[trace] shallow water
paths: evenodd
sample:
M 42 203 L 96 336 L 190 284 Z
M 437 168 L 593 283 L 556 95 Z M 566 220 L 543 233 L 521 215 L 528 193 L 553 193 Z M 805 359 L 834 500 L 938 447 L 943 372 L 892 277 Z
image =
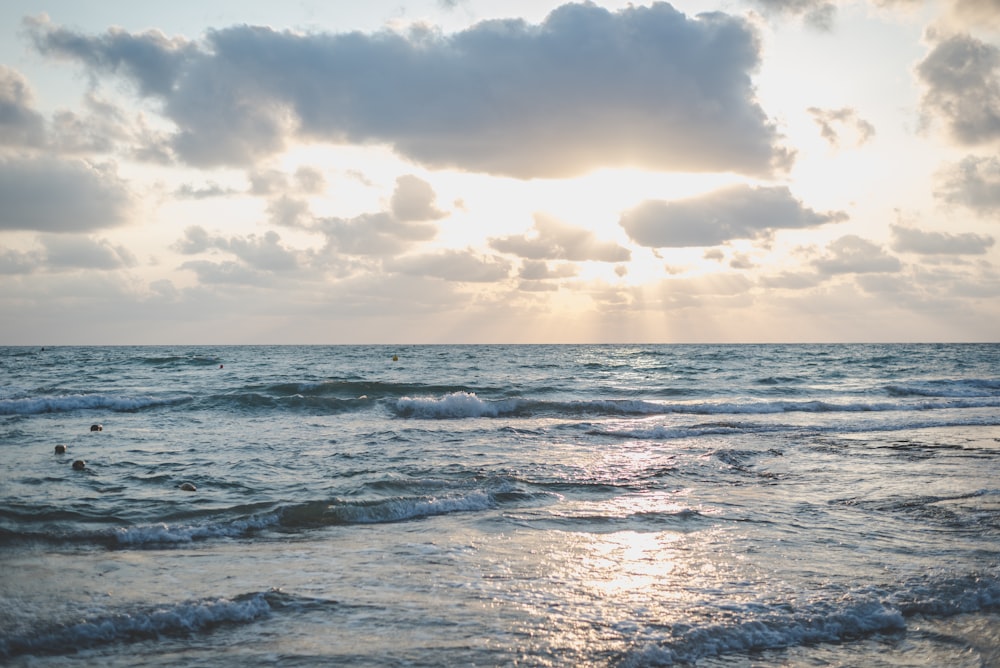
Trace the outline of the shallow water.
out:
M 1000 632 L 1000 345 L 965 345 L 128 347 L 0 349 L 0 448 L 7 466 L 0 480 L 0 658 L 10 665 L 619 665 L 996 666 Z

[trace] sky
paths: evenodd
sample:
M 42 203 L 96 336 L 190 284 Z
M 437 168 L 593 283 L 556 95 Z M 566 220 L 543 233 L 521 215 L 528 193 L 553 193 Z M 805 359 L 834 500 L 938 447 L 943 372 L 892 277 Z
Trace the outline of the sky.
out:
M 679 0 L 673 3 L 486 0 L 255 1 L 3 0 L 0 17 L 0 345 L 452 343 L 882 342 L 1000 341 L 1000 0 Z

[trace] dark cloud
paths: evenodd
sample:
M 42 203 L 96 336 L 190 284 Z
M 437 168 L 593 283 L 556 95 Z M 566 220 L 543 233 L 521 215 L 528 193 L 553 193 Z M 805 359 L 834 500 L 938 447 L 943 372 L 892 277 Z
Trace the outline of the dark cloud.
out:
M 385 269 L 392 272 L 408 275 L 438 278 L 455 282 L 475 282 L 479 283 L 496 282 L 506 279 L 510 272 L 510 263 L 496 256 L 486 256 L 470 251 L 447 250 L 442 252 L 397 258 L 384 264 Z
M 0 64 L 0 146 L 24 147 L 41 146 L 45 140 L 44 117 L 33 108 L 33 94 L 27 81 L 19 72 Z
M 819 213 L 805 206 L 791 195 L 787 187 L 753 187 L 738 185 L 689 199 L 672 201 L 648 200 L 623 214 L 620 223 L 635 243 L 654 248 L 674 247 L 713 246 L 735 239 L 753 239 L 769 237 L 775 230 L 805 228 L 844 220 L 848 217 L 842 212 Z
M 780 146 L 778 133 L 757 102 L 751 76 L 761 61 L 758 37 L 745 20 L 715 12 L 689 18 L 666 3 L 630 7 L 614 13 L 589 3 L 563 5 L 536 26 L 517 20 L 486 21 L 449 36 L 429 30 L 398 33 L 302 34 L 242 25 L 209 33 L 203 46 L 153 32 L 132 35 L 116 29 L 99 36 L 87 36 L 35 20 L 28 25 L 42 53 L 75 58 L 96 75 L 116 73 L 133 81 L 142 94 L 160 98 L 165 115 L 178 126 L 172 145 L 183 160 L 196 165 L 246 164 L 281 150 L 292 137 L 318 141 L 389 144 L 406 157 L 436 168 L 452 167 L 524 178 L 571 176 L 604 166 L 633 166 L 659 170 L 728 171 L 765 176 L 790 165 L 792 155 Z
M 195 44 L 180 38 L 169 39 L 159 31 L 152 30 L 141 34 L 131 34 L 119 28 L 112 28 L 100 37 L 87 37 L 65 28 L 52 25 L 45 16 L 25 19 L 24 23 L 38 50 L 43 54 L 77 60 L 83 63 L 94 72 L 107 72 L 118 73 L 133 81 L 144 95 L 170 96 L 177 81 L 194 60 L 201 56 Z
M 1000 138 L 1000 49 L 968 35 L 953 35 L 939 42 L 917 68 L 918 76 L 926 88 L 922 104 L 927 115 L 940 117 L 947 125 L 951 136 L 961 144 L 970 145 L 989 143 Z
M 994 245 L 995 241 L 992 237 L 970 233 L 952 234 L 936 232 L 926 232 L 912 228 L 891 224 L 890 229 L 893 236 L 892 249 L 898 252 L 908 252 L 927 255 L 979 255 L 984 254 Z
M 811 106 L 807 111 L 811 114 L 819 127 L 822 136 L 833 146 L 840 146 L 841 140 L 841 133 L 845 130 L 852 135 L 856 144 L 861 145 L 865 143 L 875 135 L 875 128 L 871 123 L 859 117 L 855 109 L 845 108 L 830 110 L 826 110 Z
M 0 160 L 0 230 L 30 230 L 46 232 L 83 232 L 123 225 L 128 222 L 131 209 L 131 196 L 127 188 L 110 167 L 47 158 Z
M 434 206 L 436 197 L 434 192 L 429 183 L 413 175 L 405 175 L 397 178 L 396 187 L 391 200 L 391 208 L 394 215 L 400 221 L 425 221 L 436 220 L 443 217 L 447 214 Z
M 956 164 L 946 167 L 938 176 L 941 187 L 935 192 L 935 196 L 951 204 L 958 204 L 984 215 L 1000 213 L 1000 158 L 969 156 Z
M 537 214 L 533 229 L 529 234 L 490 239 L 489 245 L 496 250 L 535 260 L 556 260 L 617 262 L 630 260 L 630 251 L 613 242 L 599 241 L 593 232 L 566 224 L 548 216 Z
M 903 266 L 898 259 L 889 255 L 879 245 L 855 235 L 846 235 L 830 243 L 824 256 L 813 261 L 814 268 L 825 275 L 877 273 L 890 273 L 900 271 Z

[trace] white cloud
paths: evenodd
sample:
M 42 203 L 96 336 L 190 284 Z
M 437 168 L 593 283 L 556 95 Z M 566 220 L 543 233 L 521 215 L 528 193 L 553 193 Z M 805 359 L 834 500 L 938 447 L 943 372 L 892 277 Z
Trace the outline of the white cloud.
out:
M 593 232 L 569 225 L 544 214 L 536 214 L 534 225 L 530 233 L 490 239 L 490 246 L 496 250 L 533 260 L 556 260 L 618 262 L 629 260 L 631 255 L 629 250 L 613 242 L 599 241 Z
M 902 269 L 902 263 L 896 258 L 889 255 L 875 243 L 855 235 L 846 235 L 828 244 L 825 255 L 812 262 L 818 271 L 825 275 L 876 273 L 888 273 L 897 272 Z
M 841 146 L 841 135 L 846 131 L 851 137 L 855 145 L 859 146 L 868 142 L 875 134 L 875 129 L 873 125 L 859 116 L 856 110 L 848 107 L 836 109 L 821 109 L 814 106 L 806 110 L 811 114 L 819 127 L 822 137 L 828 141 L 831 146 L 837 147 Z
M 413 175 L 405 175 L 397 178 L 396 187 L 391 200 L 391 208 L 394 215 L 400 221 L 425 221 L 436 220 L 443 217 L 447 214 L 434 206 L 436 197 L 432 188 L 429 183 Z
M 970 233 L 952 234 L 936 232 L 928 232 L 892 224 L 890 227 L 893 237 L 892 249 L 898 252 L 908 252 L 927 255 L 983 255 L 994 245 L 995 241 L 992 237 Z
M 957 164 L 949 165 L 942 169 L 937 177 L 941 186 L 934 194 L 947 203 L 962 205 L 982 215 L 989 215 L 1000 212 L 1000 158 L 968 156 Z
M 491 283 L 506 279 L 510 272 L 510 263 L 496 256 L 485 256 L 469 250 L 462 251 L 451 250 L 435 253 L 401 257 L 385 262 L 384 266 L 388 271 L 407 275 L 431 277 L 456 282 Z

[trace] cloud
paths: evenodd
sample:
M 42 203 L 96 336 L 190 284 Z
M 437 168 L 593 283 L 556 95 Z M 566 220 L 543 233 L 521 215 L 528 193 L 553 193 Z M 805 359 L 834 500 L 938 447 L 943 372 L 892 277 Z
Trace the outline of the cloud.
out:
M 216 183 L 210 181 L 206 185 L 199 187 L 194 186 L 190 184 L 183 184 L 174 191 L 173 195 L 178 198 L 183 199 L 193 199 L 197 200 L 231 196 L 240 192 L 233 189 L 223 187 Z
M 27 274 L 34 272 L 39 268 L 44 259 L 41 253 L 34 251 L 21 251 L 10 249 L 0 251 L 0 275 L 10 275 L 8 276 Z
M 455 168 L 525 178 L 574 176 L 599 167 L 629 166 L 666 171 L 730 171 L 763 177 L 790 166 L 792 157 L 757 101 L 751 77 L 761 63 L 759 38 L 746 20 L 720 13 L 705 13 L 691 19 L 666 3 L 629 7 L 615 13 L 589 3 L 559 6 L 538 26 L 519 20 L 485 21 L 448 36 L 432 30 L 344 34 L 279 32 L 265 27 L 238 26 L 209 32 L 203 45 L 153 32 L 132 34 L 116 29 L 91 37 L 34 19 L 27 25 L 41 53 L 76 59 L 96 77 L 114 73 L 133 82 L 139 94 L 161 100 L 163 112 L 177 127 L 172 146 L 182 159 L 194 165 L 249 164 L 278 152 L 295 140 L 387 144 L 406 157 L 433 168 Z
M 24 24 L 39 51 L 44 54 L 77 60 L 83 63 L 95 73 L 102 71 L 120 73 L 135 83 L 143 95 L 169 95 L 191 61 L 201 56 L 194 43 L 180 38 L 168 39 L 162 32 L 154 30 L 135 35 L 115 26 L 101 37 L 86 37 L 67 29 L 53 25 L 46 16 L 25 18 Z
M 26 79 L 17 71 L 0 64 L 0 146 L 27 147 L 41 146 L 45 140 L 44 117 L 33 108 L 33 93 Z
M 669 201 L 648 200 L 623 214 L 620 223 L 632 240 L 644 246 L 656 248 L 673 247 L 714 246 L 735 239 L 750 239 L 767 238 L 777 229 L 797 229 L 846 220 L 847 216 L 844 212 L 819 213 L 805 206 L 791 195 L 787 187 L 754 187 L 738 185 L 689 199 Z
M 917 75 L 926 88 L 922 102 L 925 114 L 929 117 L 939 117 L 946 123 L 951 136 L 959 143 L 965 145 L 989 144 L 1000 138 L 1000 49 L 968 35 L 962 34 L 948 37 L 938 42 L 930 53 L 917 67 Z
M 383 266 L 389 271 L 407 275 L 440 278 L 448 281 L 485 283 L 501 281 L 507 278 L 510 272 L 510 263 L 496 256 L 484 256 L 469 250 L 460 251 L 448 250 L 443 252 L 397 258 L 386 262 Z
M 119 179 L 113 167 L 92 165 L 84 162 L 64 161 L 52 158 L 0 159 L 0 226 L 0 230 L 28 230 L 44 232 L 84 232 L 123 225 L 129 222 L 132 200 L 126 185 Z
M 888 273 L 900 271 L 903 266 L 898 259 L 887 254 L 881 247 L 870 241 L 854 235 L 846 235 L 830 243 L 824 256 L 813 261 L 813 265 L 821 273 L 828 276 L 843 274 Z
M 191 226 L 185 229 L 184 238 L 174 244 L 173 249 L 182 254 L 200 254 L 214 249 L 230 253 L 236 256 L 245 266 L 257 271 L 270 272 L 287 272 L 299 269 L 299 260 L 295 251 L 289 249 L 281 243 L 280 235 L 273 231 L 269 231 L 262 236 L 255 235 L 224 237 L 211 235 L 201 226 Z
M 846 131 L 853 135 L 855 144 L 859 146 L 864 144 L 874 136 L 875 128 L 871 123 L 859 117 L 855 109 L 845 108 L 830 110 L 826 110 L 811 106 L 807 111 L 811 114 L 819 127 L 822 136 L 834 147 L 840 146 L 840 132 Z
M 962 205 L 982 215 L 994 214 L 1000 211 L 1000 158 L 968 156 L 959 163 L 945 167 L 938 176 L 942 186 L 934 195 L 948 203 Z
M 629 250 L 613 242 L 600 241 L 593 232 L 569 225 L 543 214 L 535 214 L 533 230 L 528 234 L 489 239 L 489 245 L 496 250 L 534 260 L 557 260 L 617 262 L 630 260 L 631 254 Z
M 806 24 L 820 30 L 832 30 L 838 8 L 835 3 L 824 0 L 754 0 L 754 4 L 758 5 L 764 12 L 769 14 L 802 16 Z
M 447 214 L 434 206 L 436 196 L 429 183 L 413 175 L 405 175 L 397 178 L 396 187 L 391 200 L 391 208 L 394 215 L 399 221 L 426 221 L 440 219 Z
M 968 26 L 988 26 L 994 28 L 1000 27 L 1000 4 L 994 0 L 952 0 L 951 14 L 960 24 Z
M 995 241 L 992 237 L 970 233 L 952 234 L 936 232 L 925 232 L 912 228 L 891 224 L 890 229 L 893 236 L 892 249 L 898 252 L 908 252 L 927 255 L 979 255 L 984 254 L 994 245 Z
M 431 224 L 399 221 L 391 213 L 382 212 L 378 213 L 367 213 L 350 219 L 334 218 L 320 218 L 312 228 L 326 236 L 326 253 L 354 255 L 396 255 L 404 252 L 413 246 L 415 242 L 430 240 L 437 234 L 437 227 Z
M 578 267 L 572 263 L 563 263 L 556 265 L 554 269 L 548 262 L 537 260 L 525 260 L 522 265 L 519 277 L 528 281 L 537 281 L 553 279 L 570 278 L 578 275 Z
M 47 235 L 42 238 L 45 262 L 50 269 L 83 269 L 112 270 L 133 267 L 137 264 L 136 258 L 127 248 L 113 245 L 107 240 L 97 240 L 77 235 Z

